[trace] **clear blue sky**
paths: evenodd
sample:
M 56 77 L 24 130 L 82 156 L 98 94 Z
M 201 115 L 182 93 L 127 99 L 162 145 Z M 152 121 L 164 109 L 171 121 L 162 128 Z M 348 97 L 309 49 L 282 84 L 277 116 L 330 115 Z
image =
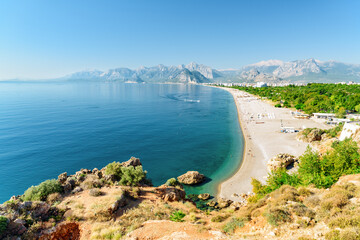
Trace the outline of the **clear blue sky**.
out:
M 151 66 L 161 63 L 167 65 L 176 65 L 193 61 L 217 68 L 236 68 L 259 61 L 271 59 L 290 60 L 303 59 L 312 57 L 322 60 L 332 59 L 352 63 L 360 63 L 360 1 L 356 0 L 335 1 L 331 0 L 291 0 L 235 1 L 187 0 L 141 1 L 133 0 L 125 1 L 97 0 L 43 0 L 1 0 L 0 5 L 0 79 L 18 78 L 49 78 L 62 76 L 74 72 L 87 69 L 95 69 L 104 70 L 116 67 L 125 67 L 136 68 L 142 65 Z

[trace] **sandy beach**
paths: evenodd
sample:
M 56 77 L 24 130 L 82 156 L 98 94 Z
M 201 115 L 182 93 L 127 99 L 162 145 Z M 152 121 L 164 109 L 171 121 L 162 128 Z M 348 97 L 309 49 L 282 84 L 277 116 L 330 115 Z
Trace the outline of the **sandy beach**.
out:
M 308 143 L 301 142 L 296 140 L 296 133 L 280 133 L 281 126 L 286 127 L 294 127 L 299 130 L 310 127 L 329 128 L 325 124 L 319 123 L 309 119 L 298 119 L 293 117 L 290 109 L 280 108 L 276 108 L 269 103 L 245 92 L 230 88 L 221 88 L 230 92 L 234 98 L 237 107 L 239 120 L 245 140 L 244 153 L 243 159 L 239 170 L 231 177 L 220 185 L 219 197 L 230 199 L 235 201 L 240 199 L 234 194 L 246 193 L 251 192 L 252 188 L 251 183 L 251 178 L 255 178 L 265 183 L 268 172 L 267 165 L 268 160 L 280 153 L 288 153 L 299 157 L 306 149 Z

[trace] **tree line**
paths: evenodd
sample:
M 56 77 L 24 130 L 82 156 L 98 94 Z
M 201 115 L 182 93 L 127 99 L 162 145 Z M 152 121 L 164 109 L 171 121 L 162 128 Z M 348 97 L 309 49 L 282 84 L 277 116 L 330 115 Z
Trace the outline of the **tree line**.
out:
M 234 86 L 231 88 L 239 89 L 258 96 L 269 99 L 274 102 L 276 107 L 293 107 L 299 110 L 303 110 L 305 113 L 310 114 L 317 112 L 336 113 L 338 117 L 342 117 L 347 113 L 360 113 L 360 85 L 332 84 L 309 83 L 305 86 L 297 86 L 293 85 L 272 87 L 246 87 Z

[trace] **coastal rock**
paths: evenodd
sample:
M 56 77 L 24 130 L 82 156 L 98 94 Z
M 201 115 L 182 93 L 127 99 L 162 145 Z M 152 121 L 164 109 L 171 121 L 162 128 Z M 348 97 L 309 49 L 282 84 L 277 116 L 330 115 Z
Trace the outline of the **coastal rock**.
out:
M 189 185 L 197 184 L 203 182 L 205 180 L 205 176 L 197 171 L 188 171 L 188 172 L 178 177 L 178 181 L 181 183 Z
M 9 200 L 11 201 L 15 201 L 20 199 L 21 196 L 19 195 L 15 196 L 14 194 Z
M 234 201 L 230 200 L 221 198 L 217 200 L 219 201 L 218 202 L 217 206 L 220 208 L 226 208 L 230 206 L 233 202 Z
M 78 170 L 75 174 L 75 177 L 76 181 L 78 184 L 85 180 L 86 176 L 86 173 L 81 170 L 79 172 Z
M 125 167 L 134 166 L 132 167 L 140 166 L 142 165 L 139 158 L 133 157 L 131 157 L 128 161 L 121 163 L 123 167 Z
M 305 132 L 308 130 L 306 129 L 302 131 L 297 134 L 297 138 L 298 140 L 311 143 L 311 142 L 320 141 L 321 141 L 323 137 L 326 138 L 328 137 L 328 135 L 324 135 L 324 131 L 321 129 L 314 128 L 313 130 L 312 128 L 310 132 Z
M 202 193 L 204 194 L 199 194 L 198 197 L 200 200 L 208 200 L 210 198 L 210 194 L 206 193 Z
M 22 219 L 17 219 L 13 222 L 15 223 L 25 225 L 26 223 L 26 221 Z
M 115 182 L 117 178 L 115 175 L 111 174 L 110 175 L 106 175 L 104 176 L 104 180 L 108 182 Z
M 64 191 L 66 194 L 71 192 L 74 188 L 76 184 L 75 180 L 71 177 L 68 177 L 65 182 L 62 186 L 63 186 Z
M 234 202 L 232 203 L 231 203 L 229 207 L 234 210 L 236 210 L 241 209 L 239 208 L 245 205 L 243 202 Z
M 66 194 L 71 192 L 72 190 L 72 188 L 71 184 L 67 183 L 63 185 L 64 193 Z
M 274 171 L 280 168 L 286 168 L 292 164 L 294 164 L 294 166 L 298 164 L 298 159 L 294 156 L 289 154 L 283 153 L 277 155 L 276 156 L 269 160 L 268 164 L 267 164 L 269 171 Z
M 169 186 L 163 185 L 159 187 L 155 189 L 155 190 L 163 200 L 172 202 L 173 201 L 179 201 L 185 199 L 186 194 L 184 190 L 171 186 Z
M 43 240 L 63 239 L 79 240 L 80 238 L 80 228 L 78 223 L 74 222 L 67 222 L 59 224 L 56 228 L 52 228 L 50 233 L 49 233 L 42 235 L 40 239 Z
M 216 208 L 217 206 L 217 202 L 215 201 L 210 201 L 207 203 L 205 204 L 208 205 L 208 206 Z
M 65 172 L 61 174 L 58 176 L 58 180 L 62 185 L 67 179 L 67 172 Z
M 308 135 L 308 137 L 307 137 L 309 142 L 318 141 L 320 141 L 322 138 L 323 131 L 320 129 L 316 129 L 312 130 Z
M 73 193 L 77 193 L 83 191 L 83 189 L 82 188 L 78 186 L 79 187 L 77 187 L 71 192 Z
M 104 176 L 103 175 L 101 171 L 100 171 L 96 168 L 95 167 L 92 171 L 92 173 L 100 179 Z
M 32 204 L 32 208 L 31 213 L 33 219 L 39 219 L 43 220 L 47 218 L 48 216 L 49 211 L 51 207 L 50 205 L 44 202 L 35 202 Z
M 9 225 L 8 223 L 6 231 L 8 235 L 17 236 L 22 235 L 25 231 L 26 233 L 27 228 L 23 225 L 25 224 L 14 222 L 9 222 Z
M 123 194 L 109 207 L 108 211 L 110 214 L 114 214 L 119 208 L 126 206 L 127 202 L 127 200 L 125 194 Z

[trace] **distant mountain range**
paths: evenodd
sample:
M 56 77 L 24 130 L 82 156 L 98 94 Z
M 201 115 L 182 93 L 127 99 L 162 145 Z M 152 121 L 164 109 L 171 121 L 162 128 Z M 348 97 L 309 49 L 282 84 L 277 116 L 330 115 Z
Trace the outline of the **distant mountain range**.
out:
M 360 65 L 354 64 L 350 64 L 334 61 L 320 61 L 312 58 L 310 59 L 285 62 L 278 60 L 263 61 L 242 67 L 241 69 L 217 70 L 201 64 L 191 63 L 187 65 L 171 66 L 160 65 L 152 67 L 141 67 L 135 70 L 127 68 L 121 68 L 111 69 L 107 71 L 84 71 L 75 73 L 61 78 L 62 80 L 81 81 L 115 81 L 126 82 L 149 83 L 200 83 L 223 82 L 329 82 L 352 81 L 360 82 Z

